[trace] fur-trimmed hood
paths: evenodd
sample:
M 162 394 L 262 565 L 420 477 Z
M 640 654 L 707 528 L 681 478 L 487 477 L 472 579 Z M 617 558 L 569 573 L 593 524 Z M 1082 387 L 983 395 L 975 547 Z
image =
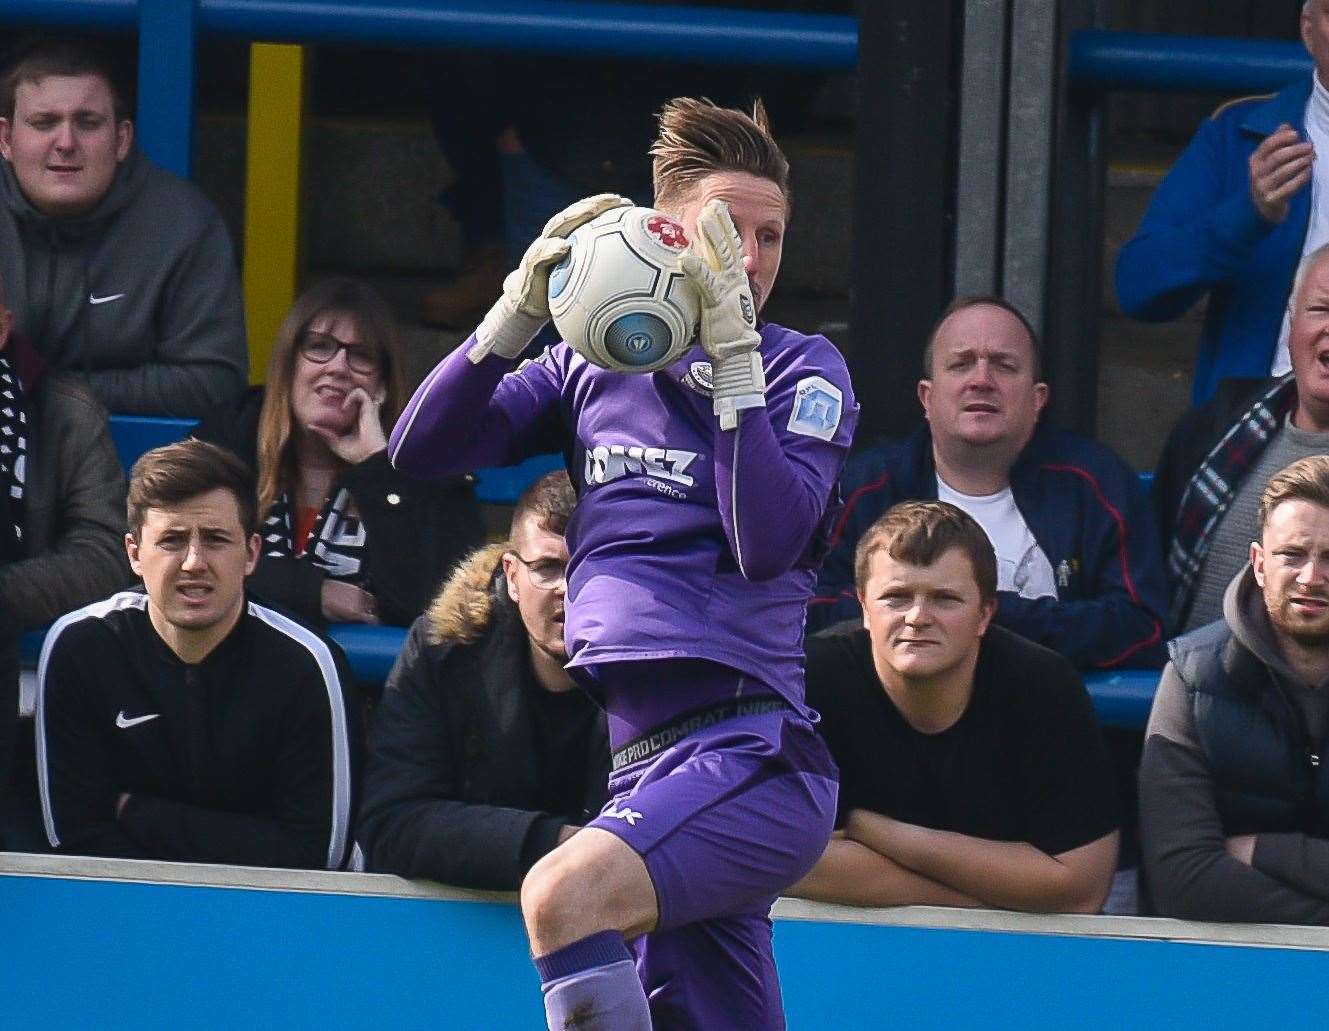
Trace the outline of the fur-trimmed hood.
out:
M 507 542 L 498 542 L 474 551 L 460 562 L 427 609 L 428 639 L 432 645 L 446 640 L 464 644 L 473 642 L 485 634 L 493 622 L 496 597 L 507 601 L 500 559 L 508 547 Z

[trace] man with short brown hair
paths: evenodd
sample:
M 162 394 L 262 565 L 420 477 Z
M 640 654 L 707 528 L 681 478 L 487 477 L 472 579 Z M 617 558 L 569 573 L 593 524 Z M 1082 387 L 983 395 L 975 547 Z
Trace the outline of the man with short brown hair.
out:
M 1232 579 L 1224 598 L 1224 618 L 1174 640 L 1150 716 L 1140 771 L 1141 846 L 1149 896 L 1160 914 L 1191 919 L 1329 925 L 1329 762 L 1324 762 L 1329 739 L 1329 454 L 1304 457 L 1274 475 L 1263 489 L 1257 513 L 1258 539 L 1249 543 L 1249 564 Z
M 1039 344 L 1027 320 L 1003 297 L 979 295 L 956 298 L 939 318 L 923 350 L 923 376 L 917 387 L 925 421 L 908 436 L 865 447 L 846 463 L 841 485 L 846 504 L 835 524 L 807 621 L 813 631 L 861 616 L 851 562 L 859 538 L 881 514 L 899 501 L 940 499 L 963 509 L 983 527 L 996 551 L 998 566 L 996 624 L 1060 653 L 1081 669 L 1162 664 L 1166 590 L 1153 515 L 1135 472 L 1105 445 L 1041 420 L 1049 390 L 1041 376 Z
M 790 892 L 817 900 L 869 906 L 920 904 L 982 906 L 1044 912 L 1098 912 L 1108 894 L 1118 853 L 1117 808 L 1110 765 L 1085 688 L 1068 661 L 993 624 L 998 569 L 985 531 L 963 511 L 945 502 L 907 502 L 894 506 L 862 537 L 855 556 L 864 628 L 816 636 L 808 640 L 808 700 L 822 715 L 821 730 L 841 771 L 838 834 L 811 873 Z
M 267 866 L 340 869 L 350 858 L 355 771 L 358 767 L 358 707 L 348 695 L 352 681 L 340 651 L 309 628 L 245 598 L 244 579 L 258 558 L 254 483 L 247 469 L 224 448 L 191 439 L 147 452 L 134 466 L 129 491 L 126 551 L 146 590 L 119 594 L 61 617 L 47 634 L 39 665 L 36 712 L 38 781 L 46 833 L 51 846 L 69 853 Z
M 215 207 L 191 184 L 156 166 L 133 146 L 133 125 L 109 64 L 94 49 L 72 40 L 38 39 L 19 50 L 0 84 L 0 272 L 6 278 L 17 325 L 49 364 L 82 376 L 111 412 L 196 417 L 242 391 L 248 369 L 238 271 L 229 235 Z

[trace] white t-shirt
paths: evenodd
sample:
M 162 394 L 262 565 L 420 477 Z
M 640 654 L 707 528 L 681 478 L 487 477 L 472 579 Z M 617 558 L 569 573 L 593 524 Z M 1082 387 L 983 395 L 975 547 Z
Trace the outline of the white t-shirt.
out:
M 1302 253 L 1303 258 L 1329 241 L 1329 160 L 1318 159 L 1321 154 L 1329 158 L 1329 92 L 1320 82 L 1317 73 L 1313 78 L 1313 87 L 1307 105 L 1305 139 L 1314 144 L 1316 157 L 1312 167 L 1310 215 Z M 1277 378 L 1291 371 L 1289 348 L 1290 313 L 1285 311 L 1279 338 L 1269 373 Z
M 997 559 L 999 591 L 1011 591 L 1025 598 L 1058 597 L 1054 572 L 1049 560 L 1037 542 L 1016 505 L 1010 487 L 989 496 L 971 496 L 954 491 L 937 476 L 938 499 L 953 504 L 969 514 L 984 530 L 992 543 Z

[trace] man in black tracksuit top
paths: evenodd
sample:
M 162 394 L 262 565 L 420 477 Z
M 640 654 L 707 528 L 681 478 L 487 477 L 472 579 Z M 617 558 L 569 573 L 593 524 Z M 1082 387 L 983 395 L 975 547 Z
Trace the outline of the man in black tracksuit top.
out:
M 39 788 L 46 832 L 52 846 L 68 853 L 252 865 L 335 869 L 345 865 L 351 849 L 353 798 L 359 736 L 345 658 L 317 632 L 244 596 L 243 577 L 258 556 L 253 481 L 241 464 L 221 448 L 191 440 L 147 453 L 135 468 L 129 491 L 129 558 L 148 591 L 123 593 L 63 616 L 49 631 L 39 665 L 36 721 Z

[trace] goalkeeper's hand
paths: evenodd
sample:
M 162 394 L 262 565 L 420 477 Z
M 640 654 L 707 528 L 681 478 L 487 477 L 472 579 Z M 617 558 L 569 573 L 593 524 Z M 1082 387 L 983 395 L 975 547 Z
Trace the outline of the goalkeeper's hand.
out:
M 613 208 L 631 206 L 632 201 L 614 194 L 601 194 L 578 201 L 552 217 L 546 224 L 540 236 L 528 247 L 517 268 L 504 279 L 502 294 L 483 319 L 476 332 L 476 342 L 467 353 L 469 360 L 476 365 L 491 353 L 510 359 L 518 359 L 550 316 L 548 301 L 548 282 L 551 269 L 567 256 L 570 246 L 566 238 L 576 228 Z
M 743 263 L 742 242 L 725 203 L 713 199 L 704 206 L 697 220 L 695 249 L 682 254 L 682 270 L 699 291 L 701 302 L 699 340 L 712 365 L 714 412 L 719 416 L 721 430 L 736 429 L 739 411 L 749 408 L 764 407 L 766 386 L 762 361 L 757 349 L 761 341 L 756 328 L 756 311 L 751 289 Z

